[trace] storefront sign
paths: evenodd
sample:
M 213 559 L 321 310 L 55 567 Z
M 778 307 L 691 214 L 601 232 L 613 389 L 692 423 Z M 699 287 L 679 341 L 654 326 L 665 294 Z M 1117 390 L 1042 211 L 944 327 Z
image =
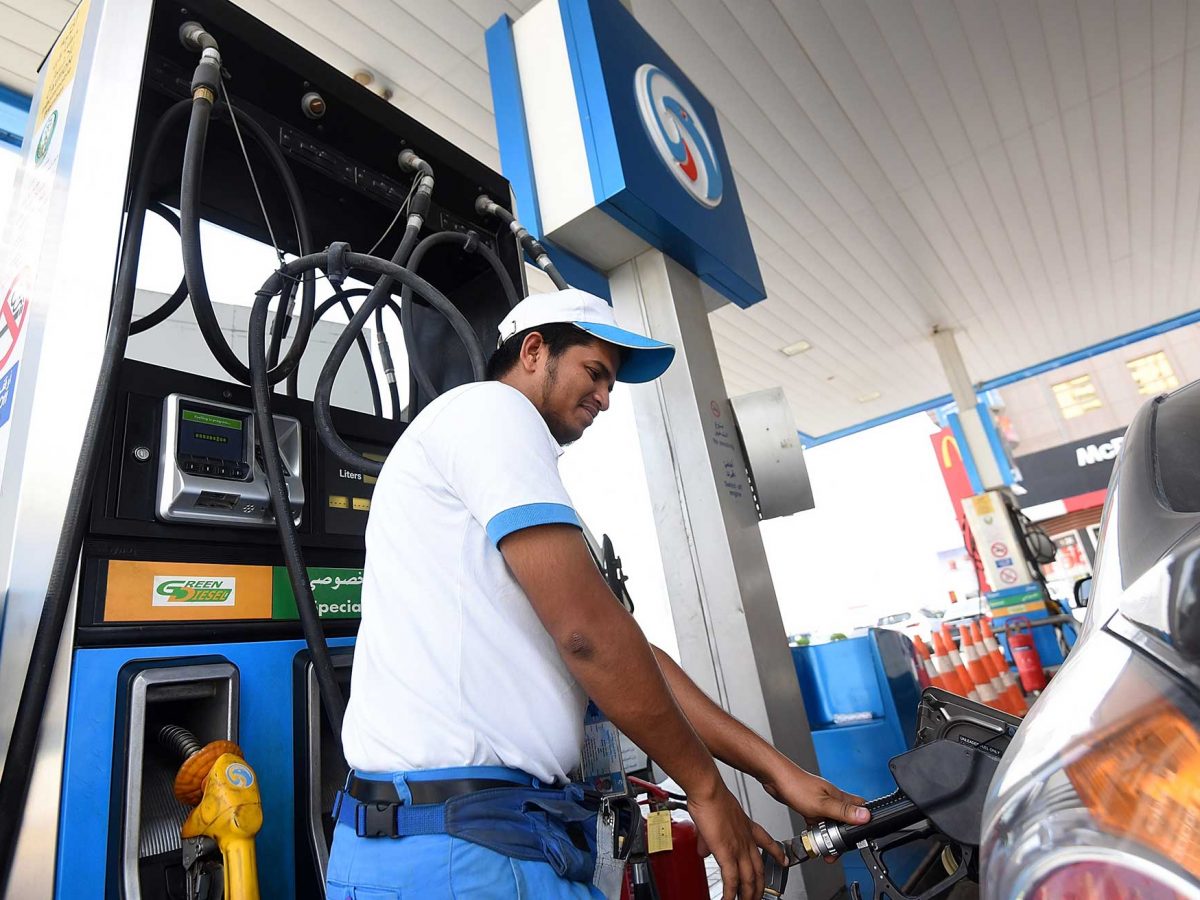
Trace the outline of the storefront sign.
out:
M 1019 457 L 1015 461 L 1020 471 L 1026 493 L 1017 498 L 1023 508 L 1106 489 L 1122 443 L 1125 429 L 1121 428 Z

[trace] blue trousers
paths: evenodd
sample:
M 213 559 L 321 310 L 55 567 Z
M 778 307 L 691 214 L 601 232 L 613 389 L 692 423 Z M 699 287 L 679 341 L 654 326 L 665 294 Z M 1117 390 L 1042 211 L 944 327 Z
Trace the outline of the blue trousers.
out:
M 479 845 L 446 834 L 414 835 L 398 838 L 358 836 L 350 825 L 339 823 L 335 828 L 327 874 L 326 900 L 591 900 L 602 895 L 586 884 L 561 878 L 547 862 L 515 859 Z M 411 801 L 407 782 L 465 777 L 496 778 L 529 785 L 531 777 L 515 770 L 492 767 L 475 767 L 359 776 L 393 782 L 401 799 Z
M 559 878 L 548 863 L 513 859 L 473 843 L 445 835 L 422 835 L 398 838 L 359 838 L 349 826 L 340 823 L 336 828 L 328 867 L 327 900 L 590 900 L 601 895 L 588 885 Z

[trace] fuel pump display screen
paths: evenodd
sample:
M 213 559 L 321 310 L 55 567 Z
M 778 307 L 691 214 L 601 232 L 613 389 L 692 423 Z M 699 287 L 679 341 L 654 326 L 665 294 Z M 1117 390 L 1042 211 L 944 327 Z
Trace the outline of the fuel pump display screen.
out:
M 186 471 L 209 475 L 239 478 L 246 474 L 245 445 L 248 422 L 244 417 L 233 417 L 183 406 L 180 410 L 178 445 L 177 452 L 180 466 Z

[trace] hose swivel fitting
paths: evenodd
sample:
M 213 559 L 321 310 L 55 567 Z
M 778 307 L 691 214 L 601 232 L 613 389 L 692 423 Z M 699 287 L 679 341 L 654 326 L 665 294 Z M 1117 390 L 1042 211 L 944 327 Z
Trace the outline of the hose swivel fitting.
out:
M 213 104 L 220 83 L 221 75 L 221 58 L 218 50 L 213 46 L 204 49 L 201 55 L 201 59 L 195 70 L 191 84 L 191 91 L 194 100 L 203 98 Z
M 208 49 L 217 50 L 217 42 L 198 21 L 188 20 L 181 25 L 179 31 L 179 39 L 184 48 L 192 52 L 201 52 Z

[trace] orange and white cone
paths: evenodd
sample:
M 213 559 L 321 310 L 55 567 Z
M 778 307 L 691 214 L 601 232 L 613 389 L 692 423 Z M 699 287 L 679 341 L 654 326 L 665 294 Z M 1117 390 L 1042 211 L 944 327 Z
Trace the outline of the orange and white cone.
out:
M 943 624 L 942 629 L 948 655 L 951 662 L 965 691 L 962 695 L 976 701 L 980 701 L 979 692 L 975 687 L 974 682 L 961 657 L 952 635 L 952 630 L 948 624 Z
M 1009 695 L 1007 686 L 992 654 L 985 645 L 978 621 L 971 621 L 969 626 L 972 642 L 980 661 L 990 677 L 991 685 L 996 697 L 995 706 L 1007 712 L 1013 712 L 1012 699 Z
M 970 692 L 969 682 L 965 678 L 965 670 L 961 670 L 961 666 L 956 666 L 952 656 L 950 643 L 943 632 L 934 632 L 936 654 L 935 658 L 947 689 L 960 696 L 968 697 Z
M 1006 694 L 1009 698 L 1011 709 L 1015 715 L 1022 716 L 1028 711 L 1028 704 L 1016 676 L 1012 671 L 999 646 L 988 619 L 984 618 L 979 621 L 984 643 L 1000 673 L 1006 687 Z
M 942 677 L 935 664 L 923 639 L 919 636 L 914 638 L 913 642 L 916 653 L 929 684 L 939 688 L 944 688 Z
M 962 641 L 962 657 L 978 693 L 980 702 L 990 706 L 996 706 L 997 695 L 991 683 L 991 677 L 985 666 L 980 659 L 977 651 L 968 625 L 964 622 L 960 627 L 960 633 Z

